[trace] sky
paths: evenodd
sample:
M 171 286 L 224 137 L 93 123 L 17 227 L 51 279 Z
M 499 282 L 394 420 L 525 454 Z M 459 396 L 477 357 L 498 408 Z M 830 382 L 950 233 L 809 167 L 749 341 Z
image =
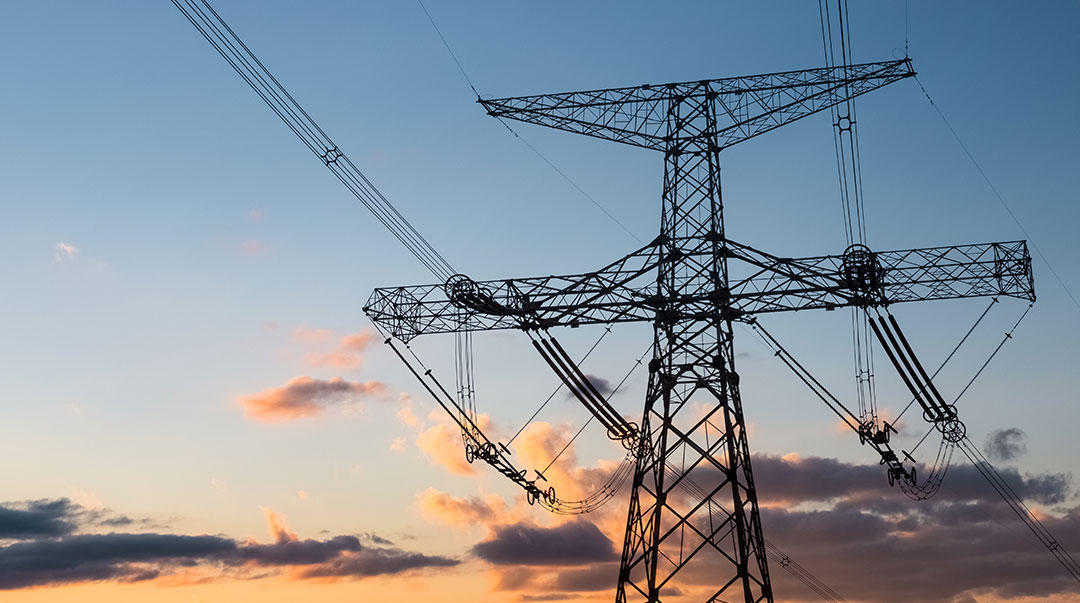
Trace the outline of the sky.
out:
M 0 495 L 0 601 L 448 600 L 471 601 L 611 600 L 625 520 L 625 491 L 596 513 L 570 518 L 546 515 L 490 469 L 464 462 L 459 435 L 375 333 L 360 309 L 375 287 L 431 282 L 431 276 L 339 185 L 167 1 L 54 2 L 0 3 L 0 207 L 0 412 L 4 418 Z M 1003 205 L 915 82 L 907 79 L 858 99 L 868 241 L 876 250 L 1025 239 L 1035 246 L 1036 305 L 959 404 L 970 434 L 1068 550 L 1080 555 L 1079 465 L 1080 305 L 1080 246 L 1076 245 L 1080 69 L 1079 5 L 1074 2 L 889 2 L 854 4 L 850 19 L 856 61 L 903 57 L 905 43 L 922 84 L 1009 208 Z M 477 279 L 583 272 L 602 266 L 639 245 L 580 192 L 585 191 L 643 241 L 657 235 L 663 162 L 656 153 L 518 123 L 512 133 L 484 112 L 417 2 L 217 1 L 214 6 L 361 170 L 456 268 Z M 1080 601 L 1080 591 L 959 454 L 937 498 L 915 503 L 889 487 L 877 462 L 748 332 L 736 329 L 736 345 L 765 535 L 849 601 Z M 537 3 L 428 0 L 426 4 L 480 95 L 496 97 L 817 68 L 824 62 L 815 3 L 649 2 Z M 728 236 L 783 257 L 841 253 L 844 242 L 829 119 L 818 114 L 722 152 Z M 557 385 L 522 333 L 506 331 L 476 337 L 478 401 L 487 428 L 505 441 Z M 763 323 L 818 377 L 846 400 L 855 394 L 847 314 L 810 312 L 763 318 Z M 986 307 L 987 299 L 900 305 L 893 309 L 923 361 L 936 367 Z M 546 466 L 588 416 L 561 392 L 511 446 L 522 467 Z M 1026 301 L 1002 299 L 936 381 L 942 391 L 958 393 L 1026 309 Z M 621 452 L 593 426 L 552 467 L 560 492 L 585 495 L 611 471 Z M 583 369 L 616 383 L 651 343 L 648 327 L 615 328 Z M 453 375 L 453 338 L 431 337 L 413 346 L 437 374 Z M 640 415 L 645 377 L 639 369 L 611 400 L 626 415 Z M 878 362 L 879 402 L 888 414 L 906 403 L 901 382 Z M 777 601 L 815 601 L 813 593 L 775 567 Z M 575 356 L 593 344 L 602 330 L 586 328 L 556 334 Z M 899 447 L 911 447 L 926 429 L 915 420 L 900 424 Z M 694 601 L 707 576 L 669 599 Z

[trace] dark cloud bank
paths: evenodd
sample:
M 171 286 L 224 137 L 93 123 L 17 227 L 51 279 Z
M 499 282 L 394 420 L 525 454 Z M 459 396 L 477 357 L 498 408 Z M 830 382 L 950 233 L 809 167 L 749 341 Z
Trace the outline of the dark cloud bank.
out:
M 616 559 L 613 543 L 593 524 L 583 520 L 579 520 L 548 528 L 527 524 L 513 524 L 495 527 L 493 537 L 476 545 L 472 550 L 479 558 L 496 565 L 571 565 Z
M 834 459 L 810 458 L 795 461 L 760 454 L 754 458 L 754 469 L 760 500 L 765 505 L 761 519 L 769 538 L 848 599 L 874 601 L 946 602 L 989 594 L 997 597 L 1046 596 L 1067 593 L 1080 593 L 1080 589 L 991 488 L 974 467 L 961 458 L 954 458 L 940 493 L 929 501 L 915 502 L 883 483 L 883 470 L 880 466 L 843 463 Z M 1039 518 L 1069 551 L 1080 552 L 1080 507 L 1076 506 L 1069 474 L 1024 475 L 1013 468 L 998 468 L 1006 483 L 1030 505 L 1055 511 Z M 772 572 L 779 592 L 811 598 L 806 589 L 778 569 Z
M 845 463 L 834 459 L 811 457 L 798 459 L 756 454 L 753 463 L 765 531 L 768 538 L 848 600 L 874 602 L 951 603 L 976 600 L 988 595 L 999 598 L 1028 596 L 1071 601 L 1080 600 L 1080 589 L 996 494 L 972 465 L 957 457 L 937 497 L 916 503 L 887 485 L 882 466 Z M 488 538 L 474 547 L 472 552 L 498 572 L 498 589 L 522 592 L 521 601 L 566 600 L 614 587 L 617 576 L 617 550 L 621 543 L 613 542 L 585 519 L 548 528 L 522 523 L 494 527 Z M 1023 474 L 1012 468 L 998 468 L 1009 485 L 1031 505 L 1053 511 L 1039 518 L 1074 556 L 1080 553 L 1080 511 L 1069 474 Z M 814 594 L 777 565 L 770 571 L 779 601 L 816 601 Z M 685 575 L 679 585 L 713 585 L 718 575 L 703 568 L 700 575 Z M 718 477 L 701 470 L 693 478 L 702 485 Z
M 425 555 L 396 548 L 390 541 L 375 535 L 342 535 L 323 540 L 299 539 L 286 532 L 277 533 L 275 543 L 261 544 L 212 535 L 183 535 L 156 533 L 85 533 L 90 530 L 102 530 L 145 523 L 106 511 L 89 510 L 64 498 L 0 504 L 0 540 L 9 543 L 0 548 L 0 590 L 91 581 L 139 582 L 196 568 L 238 577 L 271 576 L 287 569 L 297 578 L 358 578 L 457 565 L 459 561 L 446 557 Z

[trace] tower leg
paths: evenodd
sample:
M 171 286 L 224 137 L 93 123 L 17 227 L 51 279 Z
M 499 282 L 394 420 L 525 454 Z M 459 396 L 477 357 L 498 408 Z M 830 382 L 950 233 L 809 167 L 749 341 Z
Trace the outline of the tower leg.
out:
M 636 467 L 629 508 L 616 600 L 620 603 L 661 601 L 665 593 L 701 591 L 701 601 L 773 601 L 736 373 L 728 362 L 723 368 L 682 366 L 672 373 L 671 352 L 653 357 L 643 430 L 649 436 Z

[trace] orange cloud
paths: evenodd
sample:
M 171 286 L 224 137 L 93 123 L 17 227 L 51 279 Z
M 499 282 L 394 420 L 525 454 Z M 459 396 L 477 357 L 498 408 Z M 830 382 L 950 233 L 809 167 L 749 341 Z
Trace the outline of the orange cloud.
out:
M 292 334 L 294 340 L 307 345 L 315 345 L 328 342 L 332 337 L 332 332 L 328 329 L 317 329 L 301 326 L 295 328 Z
M 330 352 L 326 353 L 310 352 L 305 357 L 305 363 L 310 366 L 317 366 L 353 370 L 357 369 L 361 366 L 363 359 L 362 353 L 375 338 L 374 334 L 368 330 L 359 333 L 346 335 L 341 338 L 336 348 Z
M 411 396 L 405 393 L 401 393 L 399 397 L 401 401 L 401 407 L 397 413 L 397 417 L 407 426 L 415 428 L 419 427 L 420 421 L 412 409 L 414 405 Z
M 459 431 L 447 423 L 440 423 L 424 430 L 419 434 L 416 443 L 419 448 L 433 460 L 444 467 L 451 473 L 457 475 L 476 475 L 476 469 L 465 460 L 462 439 Z
M 265 515 L 268 529 L 275 542 L 279 543 L 296 542 L 300 539 L 294 532 L 289 531 L 283 517 L 268 508 L 264 507 L 262 509 Z
M 491 495 L 482 499 L 478 497 L 454 497 L 433 488 L 429 488 L 418 495 L 418 502 L 423 515 L 440 522 L 455 527 L 468 527 L 480 524 L 501 523 L 509 520 L 505 501 L 499 495 Z
M 429 427 L 416 420 L 419 433 L 416 442 L 417 447 L 429 457 L 455 475 L 477 475 L 476 467 L 465 459 L 463 440 L 459 428 L 451 422 L 442 410 L 434 410 L 428 415 L 428 419 L 437 423 Z M 494 441 L 500 440 L 497 430 L 487 414 L 479 414 L 475 419 L 477 426 Z M 409 414 L 414 419 L 410 409 Z
M 330 405 L 356 403 L 360 398 L 381 394 L 385 389 L 385 385 L 377 381 L 357 382 L 350 382 L 336 376 L 328 380 L 318 380 L 304 375 L 291 380 L 283 386 L 241 397 L 239 401 L 247 417 L 256 420 L 269 422 L 284 421 L 314 416 L 322 413 L 326 407 Z

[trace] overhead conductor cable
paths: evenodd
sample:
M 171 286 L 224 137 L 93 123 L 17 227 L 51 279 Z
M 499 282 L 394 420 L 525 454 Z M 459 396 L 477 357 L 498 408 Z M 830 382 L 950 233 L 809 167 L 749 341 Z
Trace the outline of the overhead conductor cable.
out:
M 939 412 L 928 398 L 925 386 L 919 383 L 909 362 L 900 350 L 895 338 L 885 322 L 881 321 L 880 326 L 871 318 L 869 324 L 885 351 L 890 361 L 896 369 L 897 373 L 925 412 L 927 417 L 936 417 Z
M 333 173 L 366 208 L 423 264 L 442 282 L 457 272 L 453 268 L 350 160 L 269 71 L 210 5 L 206 0 L 172 0 L 173 3 L 270 108 Z

